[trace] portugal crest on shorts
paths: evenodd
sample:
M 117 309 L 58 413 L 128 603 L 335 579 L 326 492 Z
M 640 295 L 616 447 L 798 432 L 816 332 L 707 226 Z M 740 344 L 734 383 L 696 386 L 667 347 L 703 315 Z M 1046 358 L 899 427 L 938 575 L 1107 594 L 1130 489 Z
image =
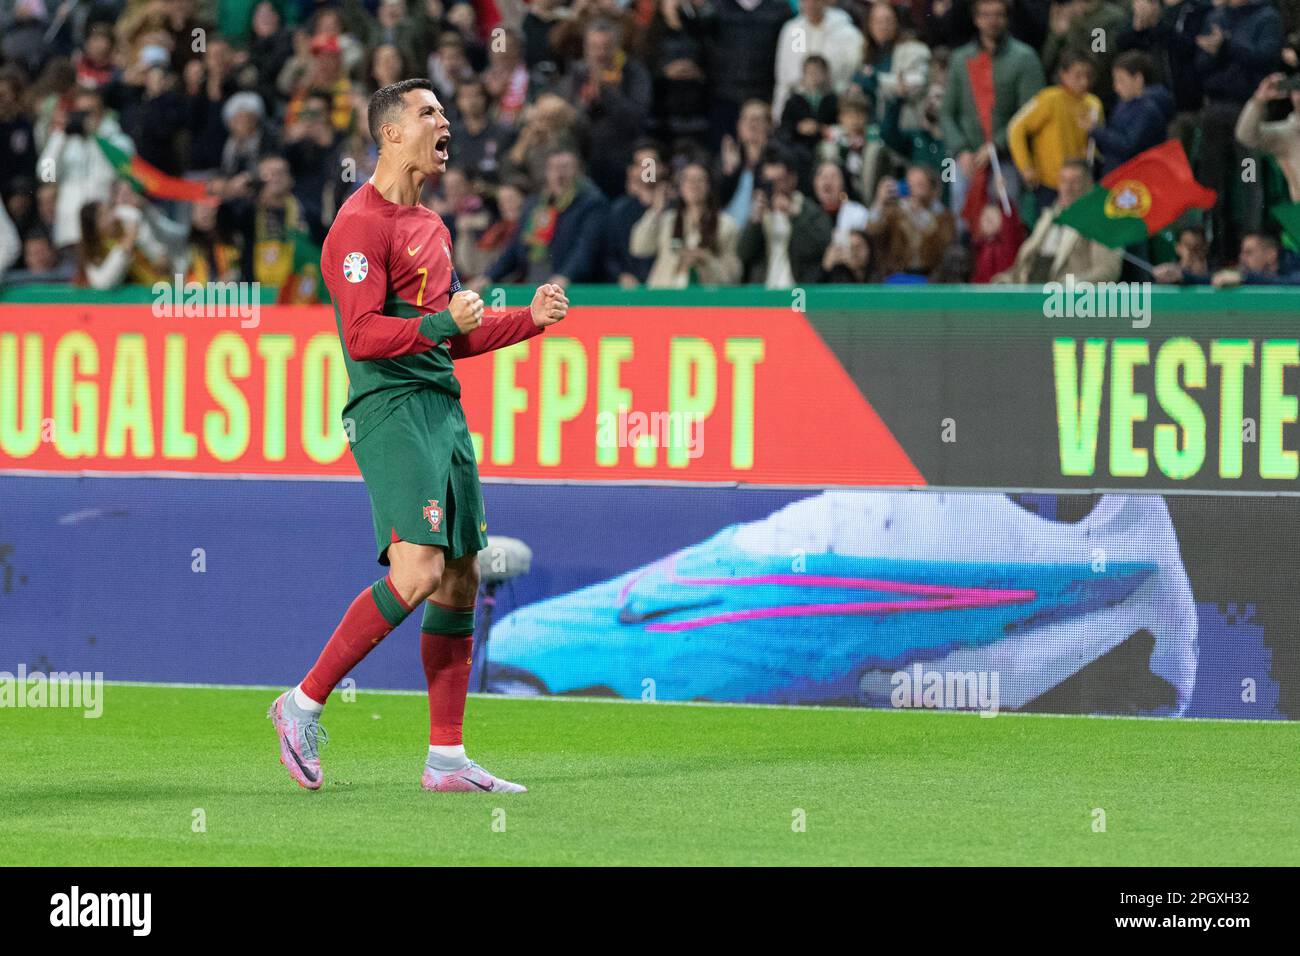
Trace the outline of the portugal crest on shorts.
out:
M 437 500 L 430 500 L 423 510 L 423 517 L 430 522 L 431 532 L 439 533 L 441 529 L 441 523 L 443 515 L 443 511 Z
M 343 259 L 343 271 L 345 279 L 350 283 L 358 283 L 365 279 L 368 272 L 368 261 L 365 255 L 359 252 L 350 252 Z

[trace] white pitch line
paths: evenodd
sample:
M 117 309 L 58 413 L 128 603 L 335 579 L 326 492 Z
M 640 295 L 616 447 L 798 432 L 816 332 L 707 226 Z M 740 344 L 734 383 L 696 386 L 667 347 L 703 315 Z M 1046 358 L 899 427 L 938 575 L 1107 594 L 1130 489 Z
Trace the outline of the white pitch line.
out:
M 979 710 L 961 711 L 939 708 L 893 708 L 749 703 L 743 702 L 683 701 L 645 701 L 617 697 L 551 696 L 516 696 L 486 693 L 468 693 L 468 698 L 516 703 L 533 702 L 565 703 L 569 702 L 632 705 L 654 704 L 659 706 L 705 708 L 775 710 L 803 712 L 839 712 L 865 714 L 921 713 L 953 717 L 981 718 Z M 1149 721 L 1176 723 L 1200 723 L 1251 724 L 1294 726 L 1296 722 L 1284 719 L 1201 717 L 1168 717 L 1133 715 L 1035 713 L 999 711 L 996 717 Z M 282 692 L 287 688 L 281 685 L 236 684 L 105 680 L 104 686 L 145 687 L 169 689 L 185 689 Z M 356 693 L 385 696 L 427 696 L 427 691 L 398 689 L 365 689 L 358 687 Z

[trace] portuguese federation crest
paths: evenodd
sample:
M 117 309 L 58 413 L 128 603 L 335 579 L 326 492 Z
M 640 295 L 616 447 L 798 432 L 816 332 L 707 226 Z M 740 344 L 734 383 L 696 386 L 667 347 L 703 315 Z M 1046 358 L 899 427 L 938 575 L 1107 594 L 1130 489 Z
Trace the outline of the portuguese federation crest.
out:
M 1104 214 L 1111 218 L 1132 217 L 1145 219 L 1151 208 L 1152 202 L 1151 194 L 1146 185 L 1137 180 L 1125 179 L 1115 184 L 1109 191 L 1104 204 Z
M 437 500 L 430 500 L 423 510 L 423 517 L 429 522 L 432 532 L 439 533 L 441 529 L 441 523 L 443 515 L 443 511 Z

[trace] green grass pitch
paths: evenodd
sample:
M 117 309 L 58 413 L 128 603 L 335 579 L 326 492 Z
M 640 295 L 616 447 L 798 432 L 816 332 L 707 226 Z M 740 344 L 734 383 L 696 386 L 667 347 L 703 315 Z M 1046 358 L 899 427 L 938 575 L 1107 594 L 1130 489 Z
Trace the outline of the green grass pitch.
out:
M 1294 865 L 1300 862 L 1300 728 L 1290 724 L 1137 720 L 712 706 L 470 697 L 466 721 L 468 749 L 485 767 L 531 787 L 524 795 L 428 794 L 418 788 L 428 730 L 424 695 L 360 693 L 354 703 L 333 699 L 323 719 L 332 739 L 323 753 L 326 783 L 317 794 L 300 790 L 280 767 L 274 734 L 264 715 L 274 691 L 108 685 L 101 718 L 85 719 L 78 710 L 24 709 L 0 711 L 0 864 L 97 865 L 835 864 L 886 865 L 1070 864 Z M 1105 812 L 1105 832 L 1094 832 L 1094 808 Z M 207 832 L 194 832 L 199 810 Z

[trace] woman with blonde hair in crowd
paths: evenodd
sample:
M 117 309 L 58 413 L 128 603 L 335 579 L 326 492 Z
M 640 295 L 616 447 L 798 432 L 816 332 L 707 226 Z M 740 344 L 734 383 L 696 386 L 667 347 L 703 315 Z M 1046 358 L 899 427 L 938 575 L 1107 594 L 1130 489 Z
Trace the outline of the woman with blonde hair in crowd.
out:
M 678 200 L 670 205 L 667 184 L 660 184 L 656 189 L 651 206 L 632 229 L 629 243 L 632 256 L 656 256 L 645 285 L 650 288 L 682 288 L 697 284 L 725 285 L 737 283 L 741 276 L 741 264 L 736 251 L 740 227 L 730 216 L 720 210 L 707 167 L 697 162 L 689 162 L 677 175 Z

